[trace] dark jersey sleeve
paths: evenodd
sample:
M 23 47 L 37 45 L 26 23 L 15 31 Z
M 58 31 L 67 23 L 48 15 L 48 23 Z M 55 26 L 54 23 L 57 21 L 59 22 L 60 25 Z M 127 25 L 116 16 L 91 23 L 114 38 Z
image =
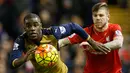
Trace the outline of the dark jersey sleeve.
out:
M 74 33 L 78 34 L 80 37 L 86 40 L 88 37 L 88 35 L 80 25 L 73 23 L 69 23 L 67 24 L 63 24 L 59 26 L 52 26 L 51 29 L 53 35 L 58 39 L 60 39 L 68 36 Z
M 22 53 L 23 53 L 24 45 L 24 41 L 23 36 L 20 36 L 15 40 L 13 48 L 10 54 L 10 55 L 9 59 L 10 57 L 9 62 L 12 69 L 13 67 L 12 62 L 14 62 L 12 61 L 20 57 L 21 57 Z

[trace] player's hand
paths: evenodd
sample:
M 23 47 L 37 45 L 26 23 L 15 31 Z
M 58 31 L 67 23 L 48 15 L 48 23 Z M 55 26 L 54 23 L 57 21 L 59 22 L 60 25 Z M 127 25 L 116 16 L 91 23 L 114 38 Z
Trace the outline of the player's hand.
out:
M 94 49 L 93 48 L 88 42 L 83 42 L 79 45 L 85 52 L 85 50 L 91 52 L 97 51 Z
M 33 56 L 37 47 L 36 45 L 34 48 L 29 49 L 25 55 L 25 60 L 27 61 L 33 58 Z
M 103 44 L 95 41 L 91 38 L 90 37 L 88 41 L 87 39 L 88 42 L 93 48 L 94 49 L 97 51 L 104 52 L 102 53 L 106 54 L 111 51 L 111 49 L 107 47 Z

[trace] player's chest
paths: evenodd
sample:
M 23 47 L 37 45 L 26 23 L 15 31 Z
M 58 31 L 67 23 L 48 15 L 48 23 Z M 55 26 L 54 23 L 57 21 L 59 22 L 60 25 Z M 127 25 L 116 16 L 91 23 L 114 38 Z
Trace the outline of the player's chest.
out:
M 40 40 L 40 44 L 50 44 L 54 46 L 57 46 L 57 42 L 58 42 L 56 38 L 52 35 L 47 36 L 43 35 L 43 37 L 41 41 Z
M 40 40 L 39 44 L 50 44 L 54 46 L 57 46 L 57 40 L 52 36 L 43 36 L 41 42 Z M 25 41 L 25 51 L 29 51 L 28 50 L 33 48 L 38 45 L 35 44 L 35 43 L 27 41 L 26 39 Z
M 111 41 L 113 38 L 113 33 L 112 35 L 110 31 L 100 32 L 95 32 L 93 31 L 90 36 L 96 41 L 103 43 L 105 43 Z

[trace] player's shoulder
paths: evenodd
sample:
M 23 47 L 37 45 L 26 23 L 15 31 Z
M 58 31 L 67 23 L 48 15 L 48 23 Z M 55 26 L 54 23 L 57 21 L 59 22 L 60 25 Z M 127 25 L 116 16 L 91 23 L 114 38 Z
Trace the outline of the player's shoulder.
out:
M 120 32 L 120 34 L 122 30 L 119 24 L 115 24 L 111 23 L 110 25 L 109 23 L 109 30 L 113 32 Z
M 121 27 L 120 26 L 119 24 L 109 23 L 109 27 L 113 28 L 117 27 Z
M 25 32 L 23 33 L 16 38 L 15 42 L 21 42 L 25 39 L 25 35 L 26 33 Z

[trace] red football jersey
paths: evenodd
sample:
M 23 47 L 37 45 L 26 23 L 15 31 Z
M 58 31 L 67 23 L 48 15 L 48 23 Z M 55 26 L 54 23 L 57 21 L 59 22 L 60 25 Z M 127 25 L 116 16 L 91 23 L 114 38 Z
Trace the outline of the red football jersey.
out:
M 101 53 L 99 52 L 93 52 L 85 51 L 85 53 L 87 57 L 86 64 L 84 68 L 84 73 L 121 73 L 121 64 L 118 53 L 118 49 L 114 50 L 113 49 L 110 53 L 106 54 L 95 54 L 97 53 Z M 106 43 L 111 41 L 113 40 L 115 36 L 120 36 L 122 35 L 121 31 L 121 27 L 117 24 L 109 24 L 109 25 L 108 29 L 103 32 L 99 32 L 94 29 L 93 26 L 93 25 L 89 27 L 84 28 L 84 29 L 94 40 L 102 43 Z M 72 44 L 79 43 L 80 43 L 86 40 L 84 40 L 79 36 L 75 34 L 72 35 L 68 37 L 68 38 Z

